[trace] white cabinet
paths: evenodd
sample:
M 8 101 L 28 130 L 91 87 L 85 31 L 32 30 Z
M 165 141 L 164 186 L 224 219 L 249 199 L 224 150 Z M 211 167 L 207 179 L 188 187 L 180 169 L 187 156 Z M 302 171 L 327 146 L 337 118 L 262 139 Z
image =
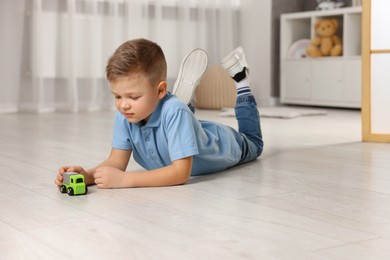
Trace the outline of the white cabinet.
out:
M 310 99 L 311 77 L 311 68 L 310 63 L 299 61 L 286 61 L 284 65 L 286 69 L 285 78 L 286 82 L 290 82 L 289 83 L 291 87 L 285 90 L 285 95 L 289 96 L 292 99 L 299 101 L 306 102 Z
M 343 86 L 343 81 L 342 64 L 339 59 L 338 61 L 325 59 L 317 60 L 311 62 L 312 66 L 312 85 L 311 83 L 312 92 L 311 99 L 315 101 L 316 100 L 322 104 L 337 102 L 341 101 Z
M 351 59 L 343 62 L 344 82 L 345 82 L 343 90 L 343 95 L 342 99 L 347 103 L 348 103 L 352 104 L 362 100 L 362 92 L 360 88 L 362 84 L 361 76 L 360 74 L 362 66 L 362 61 L 359 59 Z M 358 75 L 356 74 L 358 71 Z
M 341 107 L 360 108 L 361 102 L 361 7 L 346 8 L 324 11 L 318 11 L 284 14 L 281 17 L 281 42 L 280 46 L 281 68 L 281 102 L 287 104 L 297 104 Z M 315 37 L 314 24 L 319 20 L 325 18 L 333 18 L 337 19 L 340 25 L 337 33 L 343 44 L 343 52 L 342 56 L 334 57 L 322 57 L 318 58 L 300 57 L 291 51 L 291 47 L 296 45 L 297 42 L 304 40 L 309 40 Z

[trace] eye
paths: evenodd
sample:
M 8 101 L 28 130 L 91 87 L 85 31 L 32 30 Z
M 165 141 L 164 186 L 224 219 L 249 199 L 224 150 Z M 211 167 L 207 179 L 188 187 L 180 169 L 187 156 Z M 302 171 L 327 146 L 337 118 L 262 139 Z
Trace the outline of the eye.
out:
M 129 97 L 133 100 L 136 100 L 140 98 L 140 96 L 135 96 L 133 97 Z
M 114 95 L 115 100 L 116 99 L 120 99 L 121 97 L 117 95 Z

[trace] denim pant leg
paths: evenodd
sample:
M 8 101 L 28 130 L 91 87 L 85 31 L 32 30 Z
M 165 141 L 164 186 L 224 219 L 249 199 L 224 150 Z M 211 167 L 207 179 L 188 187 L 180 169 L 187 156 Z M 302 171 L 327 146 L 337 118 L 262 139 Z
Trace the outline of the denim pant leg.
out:
M 241 160 L 239 164 L 255 160 L 256 158 L 260 156 L 263 150 L 263 146 L 262 133 L 260 123 L 260 118 L 257 106 L 257 104 L 253 95 L 242 95 L 237 97 L 235 110 L 236 118 L 238 122 L 238 134 L 236 138 L 241 146 L 242 150 L 242 155 Z

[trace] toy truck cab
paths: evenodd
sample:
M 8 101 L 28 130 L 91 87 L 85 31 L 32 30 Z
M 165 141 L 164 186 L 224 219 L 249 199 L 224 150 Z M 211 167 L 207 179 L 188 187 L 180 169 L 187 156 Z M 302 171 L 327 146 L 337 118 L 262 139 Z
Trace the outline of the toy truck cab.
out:
M 63 175 L 63 184 L 60 188 L 61 193 L 67 193 L 71 196 L 76 195 L 83 195 L 87 193 L 87 187 L 84 180 L 84 176 L 81 174 L 73 172 L 65 172 Z

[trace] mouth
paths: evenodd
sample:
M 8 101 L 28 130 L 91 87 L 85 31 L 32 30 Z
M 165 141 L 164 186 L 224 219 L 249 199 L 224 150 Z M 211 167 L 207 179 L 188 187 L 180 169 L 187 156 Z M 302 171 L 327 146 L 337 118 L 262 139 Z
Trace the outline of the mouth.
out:
M 126 118 L 133 118 L 135 114 L 133 113 L 123 113 Z

